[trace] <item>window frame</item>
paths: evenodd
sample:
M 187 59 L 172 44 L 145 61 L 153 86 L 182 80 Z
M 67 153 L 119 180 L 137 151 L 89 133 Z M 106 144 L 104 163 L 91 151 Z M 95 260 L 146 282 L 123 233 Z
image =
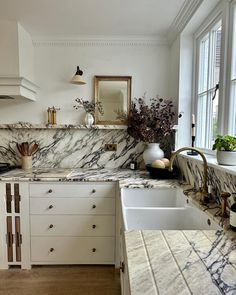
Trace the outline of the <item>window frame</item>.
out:
M 197 113 L 198 104 L 199 66 L 199 61 L 200 55 L 198 54 L 200 51 L 200 44 L 199 40 L 203 38 L 212 29 L 215 27 L 220 20 L 222 28 L 221 35 L 221 51 L 220 72 L 219 81 L 220 85 L 225 85 L 227 69 L 227 60 L 225 59 L 227 56 L 226 51 L 227 39 L 225 33 L 227 29 L 227 11 L 225 3 L 220 3 L 210 14 L 205 21 L 201 24 L 197 30 L 193 35 L 194 50 L 193 55 L 193 88 L 192 95 L 193 99 L 192 106 L 192 113 L 194 113 L 196 117 L 196 123 L 198 118 Z M 224 133 L 225 127 L 225 114 L 225 110 L 224 106 L 226 105 L 225 96 L 225 87 L 220 87 L 219 92 L 219 97 L 222 97 L 219 101 L 218 114 L 218 123 L 219 121 L 217 132 L 218 134 Z M 197 147 L 206 153 L 211 154 L 215 154 L 215 152 L 210 149 L 197 146 Z M 196 137 L 198 132 L 198 128 L 196 124 Z M 236 2 L 236 0 L 233 1 Z

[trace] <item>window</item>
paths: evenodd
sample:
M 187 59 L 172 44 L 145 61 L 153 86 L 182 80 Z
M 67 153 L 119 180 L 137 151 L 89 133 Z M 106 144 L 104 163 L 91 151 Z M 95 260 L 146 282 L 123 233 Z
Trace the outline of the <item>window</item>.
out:
M 232 46 L 231 51 L 232 49 L 231 60 L 231 65 L 230 84 L 230 103 L 229 122 L 229 128 L 230 134 L 235 135 L 236 133 L 236 4 L 234 4 L 233 9 L 233 17 L 232 26 L 233 24 L 232 33 Z
M 196 96 L 197 118 L 197 134 L 196 142 L 197 146 L 202 148 L 211 149 L 215 138 L 216 138 L 219 122 L 218 118 L 219 96 L 219 88 L 221 56 L 221 43 L 222 21 L 220 20 L 211 25 L 197 40 L 197 67 Z

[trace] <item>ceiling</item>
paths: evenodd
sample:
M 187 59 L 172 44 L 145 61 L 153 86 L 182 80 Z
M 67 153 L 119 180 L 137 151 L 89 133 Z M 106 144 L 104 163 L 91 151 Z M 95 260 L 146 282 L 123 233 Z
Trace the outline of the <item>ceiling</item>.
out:
M 165 37 L 172 23 L 186 0 L 19 0 L 0 0 L 0 19 L 19 21 L 28 32 L 34 36 L 57 35 L 78 35 L 109 36 L 113 35 L 122 36 L 128 35 L 141 36 L 147 35 Z

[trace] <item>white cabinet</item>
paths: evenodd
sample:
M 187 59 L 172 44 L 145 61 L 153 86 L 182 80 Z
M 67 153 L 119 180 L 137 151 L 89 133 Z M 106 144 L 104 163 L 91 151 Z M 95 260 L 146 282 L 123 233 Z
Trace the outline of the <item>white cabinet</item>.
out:
M 12 265 L 18 265 L 22 267 L 20 268 L 26 269 L 30 268 L 30 243 L 29 236 L 30 238 L 29 221 L 29 196 L 28 183 L 6 182 L 0 182 L 0 269 L 6 269 Z
M 31 250 L 31 264 L 115 264 L 116 221 L 115 217 L 116 191 L 114 183 L 92 183 L 29 183 L 30 201 L 30 228 Z

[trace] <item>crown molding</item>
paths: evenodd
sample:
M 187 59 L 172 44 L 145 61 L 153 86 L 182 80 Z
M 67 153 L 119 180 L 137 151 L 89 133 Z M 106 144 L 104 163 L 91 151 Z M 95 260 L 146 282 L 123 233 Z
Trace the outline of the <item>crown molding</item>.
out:
M 167 39 L 162 37 L 145 36 L 139 37 L 135 36 L 113 37 L 104 37 L 92 36 L 84 37 L 86 36 L 81 37 L 75 36 L 60 36 L 60 38 L 51 36 L 52 37 L 46 36 L 48 37 L 33 37 L 33 45 L 36 47 L 96 47 L 123 46 L 121 47 L 130 46 L 144 46 L 148 47 L 155 46 L 168 45 Z
M 167 38 L 169 44 L 172 44 L 173 42 L 180 33 L 181 33 L 192 17 L 204 0 L 185 0 L 178 14 L 172 23 L 168 31 Z

